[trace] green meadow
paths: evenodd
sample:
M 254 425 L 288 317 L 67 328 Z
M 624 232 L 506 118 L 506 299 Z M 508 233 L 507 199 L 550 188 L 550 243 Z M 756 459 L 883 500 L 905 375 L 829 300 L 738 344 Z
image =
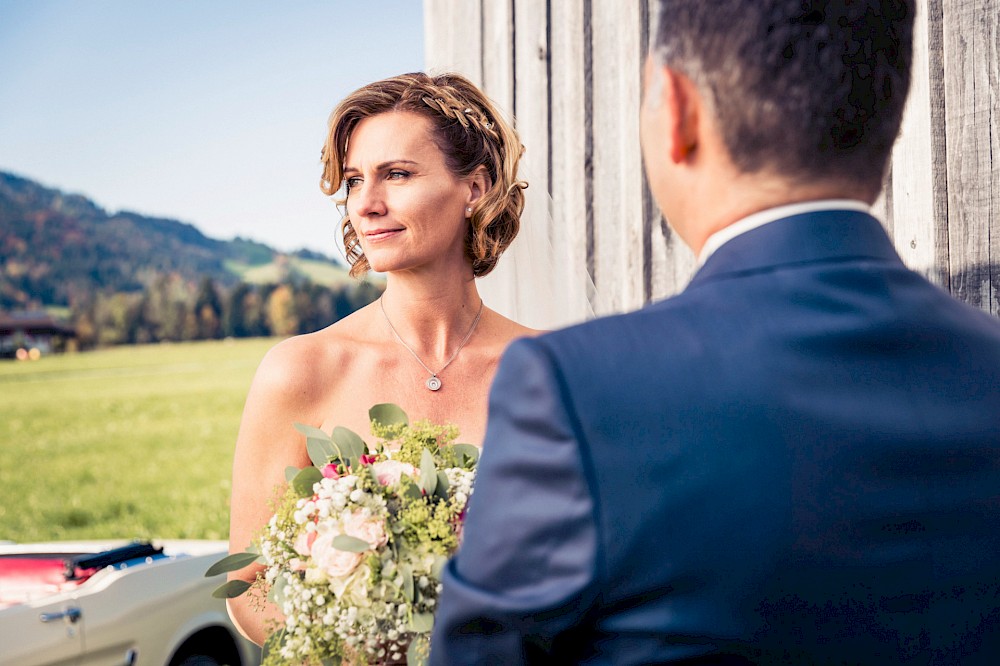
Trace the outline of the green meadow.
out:
M 275 339 L 249 339 L 126 347 L 49 357 L 32 362 L 0 361 L 0 540 L 24 541 L 119 538 L 190 538 L 225 539 L 228 534 L 228 503 L 233 449 L 245 396 L 257 365 Z

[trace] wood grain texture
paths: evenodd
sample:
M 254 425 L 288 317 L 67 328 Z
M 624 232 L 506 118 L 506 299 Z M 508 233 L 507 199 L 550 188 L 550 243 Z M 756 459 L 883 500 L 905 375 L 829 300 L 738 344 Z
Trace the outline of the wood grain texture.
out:
M 614 3 L 597 1 L 592 4 L 593 66 L 593 201 L 595 228 L 595 278 L 599 301 L 595 306 L 598 314 L 634 310 L 644 305 L 643 274 L 643 183 L 638 122 L 640 87 L 640 61 L 641 19 L 638 3 Z
M 479 49 L 483 87 L 510 114 L 515 110 L 530 159 L 533 187 L 547 180 L 553 203 L 552 242 L 557 247 L 564 243 L 572 264 L 589 271 L 596 284 L 595 307 L 598 313 L 630 310 L 683 289 L 695 269 L 695 258 L 660 217 L 643 178 L 638 136 L 641 66 L 657 0 L 618 3 L 598 0 L 425 0 L 428 64 L 474 62 L 452 51 Z M 884 222 L 905 262 L 971 304 L 1000 315 L 1000 0 L 918 0 L 913 81 L 900 138 L 894 150 L 885 189 L 872 209 Z M 469 38 L 468 23 L 478 7 L 482 36 Z
M 585 50 L 591 47 L 586 41 L 585 16 L 589 4 L 575 0 L 552 0 L 550 6 L 551 29 L 549 34 L 550 70 L 550 115 L 551 119 L 550 162 L 553 227 L 551 231 L 552 247 L 568 255 L 557 280 L 582 280 L 592 284 L 592 278 L 587 271 L 588 202 L 587 141 L 589 118 L 586 102 Z M 588 313 L 584 311 L 578 313 L 582 320 Z M 593 299 L 593 290 L 587 295 Z
M 483 0 L 482 9 L 482 38 L 481 42 L 483 74 L 482 83 L 484 90 L 507 115 L 509 120 L 513 118 L 514 106 L 514 9 L 513 0 Z
M 1000 88 L 998 77 L 1000 5 L 994 0 L 949 0 L 943 6 L 943 34 L 946 140 L 947 144 L 948 226 L 949 251 L 952 293 L 962 300 L 995 314 L 1000 312 L 997 293 L 1000 286 L 1000 222 L 996 219 L 1000 213 L 1000 144 L 997 135 L 1000 119 Z
M 455 72 L 461 73 L 478 85 L 482 85 L 483 76 L 482 41 L 483 37 L 482 22 L 482 7 L 479 0 L 424 0 L 425 71 L 430 73 Z
M 947 227 L 947 187 L 945 179 L 939 176 L 935 164 L 944 164 L 946 148 L 944 142 L 943 83 L 937 75 L 942 58 L 940 34 L 930 34 L 941 29 L 940 21 L 929 20 L 935 10 L 940 10 L 940 0 L 918 0 L 911 87 L 900 134 L 893 151 L 889 203 L 889 224 L 896 247 L 903 261 L 911 268 L 939 282 L 947 270 L 946 258 L 947 238 L 938 233 L 939 226 Z

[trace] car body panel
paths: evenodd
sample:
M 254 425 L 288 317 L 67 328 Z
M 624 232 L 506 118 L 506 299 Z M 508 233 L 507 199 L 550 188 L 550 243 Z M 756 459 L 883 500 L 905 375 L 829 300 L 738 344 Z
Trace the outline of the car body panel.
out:
M 212 590 L 224 581 L 224 575 L 205 579 L 204 571 L 227 552 L 227 543 L 214 541 L 170 541 L 156 543 L 163 547 L 163 555 L 103 568 L 75 587 L 0 609 L 0 666 L 109 665 L 168 666 L 186 641 L 208 629 L 223 628 L 235 644 L 242 664 L 247 666 L 259 663 L 259 650 L 240 636 L 229 618 L 224 601 L 211 596 Z M 71 544 L 39 544 L 0 546 L 0 556 L 49 552 L 98 552 L 120 545 L 124 542 L 79 542 Z M 44 623 L 41 618 L 44 613 L 64 613 L 69 609 L 79 609 L 79 618 L 61 617 Z

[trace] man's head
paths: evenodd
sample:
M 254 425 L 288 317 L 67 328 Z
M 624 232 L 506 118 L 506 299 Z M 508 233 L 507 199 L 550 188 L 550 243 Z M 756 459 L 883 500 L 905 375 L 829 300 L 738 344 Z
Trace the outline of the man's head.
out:
M 647 74 L 646 104 L 658 104 L 663 85 L 677 85 L 671 75 L 678 74 L 698 98 L 704 118 L 709 119 L 738 174 L 769 173 L 801 184 L 828 181 L 852 184 L 877 194 L 900 125 L 910 77 L 914 0 L 660 0 Z M 659 81 L 666 70 L 668 82 Z

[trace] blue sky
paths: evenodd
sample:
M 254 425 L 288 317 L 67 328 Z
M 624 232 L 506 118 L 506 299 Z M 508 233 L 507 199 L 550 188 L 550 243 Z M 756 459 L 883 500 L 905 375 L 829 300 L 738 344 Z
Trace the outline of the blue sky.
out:
M 303 247 L 335 255 L 334 235 L 338 215 L 333 203 L 319 191 L 319 156 L 329 112 L 346 93 L 370 81 L 423 67 L 422 1 L 418 0 L 330 0 L 250 1 L 0 0 L 0 168 L 57 188 L 86 195 L 110 211 L 125 209 L 189 222 L 214 238 L 251 237 L 287 251 Z

